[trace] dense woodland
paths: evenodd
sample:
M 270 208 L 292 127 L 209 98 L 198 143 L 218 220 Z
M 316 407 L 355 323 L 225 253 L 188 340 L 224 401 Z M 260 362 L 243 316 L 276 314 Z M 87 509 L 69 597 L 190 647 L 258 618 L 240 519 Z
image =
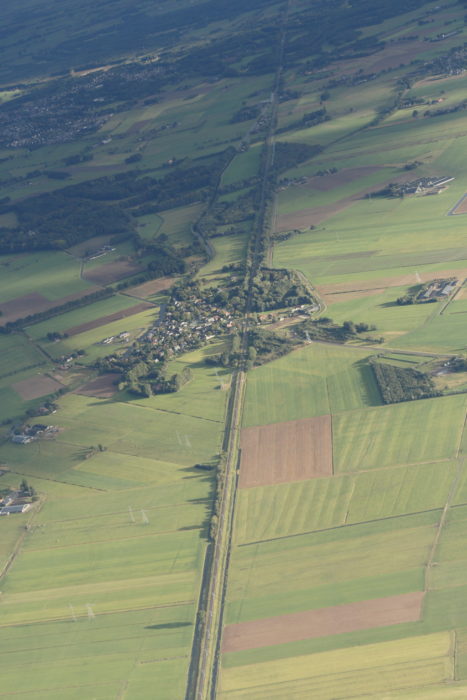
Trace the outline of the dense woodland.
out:
M 439 396 L 440 392 L 436 390 L 433 380 L 426 373 L 410 368 L 402 368 L 389 364 L 373 361 L 372 365 L 377 383 L 384 403 L 388 404 L 414 400 Z
M 234 149 L 227 150 L 206 158 L 186 159 L 178 165 L 168 168 L 168 172 L 159 177 L 134 171 L 104 177 L 74 185 L 70 185 L 54 192 L 30 197 L 13 204 L 5 201 L 0 208 L 1 212 L 14 211 L 19 224 L 13 228 L 1 227 L 0 232 L 0 253 L 21 252 L 31 250 L 64 248 L 99 235 L 111 234 L 132 236 L 135 232 L 134 218 L 146 214 L 207 199 L 211 196 L 217 186 L 219 175 L 235 153 Z

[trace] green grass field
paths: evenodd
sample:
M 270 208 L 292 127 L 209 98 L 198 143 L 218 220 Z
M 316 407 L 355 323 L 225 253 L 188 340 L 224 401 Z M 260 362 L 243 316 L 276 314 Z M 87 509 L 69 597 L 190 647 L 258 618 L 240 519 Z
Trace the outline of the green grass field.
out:
M 338 472 L 347 471 L 358 471 L 389 466 L 452 458 L 457 456 L 463 431 L 467 399 L 464 395 L 410 402 L 366 410 L 361 410 L 338 415 L 333 422 L 334 467 Z
M 46 364 L 47 360 L 27 338 L 22 335 L 16 334 L 9 335 L 0 335 L 0 378 L 12 376 L 27 368 L 37 367 Z
M 278 102 L 276 142 L 322 146 L 318 155 L 276 176 L 312 178 L 319 170 L 337 168 L 336 174 L 278 191 L 275 214 L 285 220 L 283 231 L 303 227 L 302 234 L 274 244 L 273 265 L 302 271 L 323 299 L 323 316 L 372 324 L 385 343 L 365 347 L 310 343 L 284 357 L 248 372 L 242 426 L 249 427 L 331 415 L 333 475 L 323 478 L 238 490 L 223 622 L 231 624 L 409 593 L 424 592 L 421 620 L 221 654 L 218 700 L 420 700 L 458 700 L 467 696 L 467 465 L 466 394 L 384 406 L 368 358 L 380 353 L 400 367 L 425 366 L 426 357 L 401 352 L 466 353 L 465 298 L 459 297 L 440 314 L 441 304 L 399 306 L 395 301 L 413 286 L 440 275 L 467 278 L 466 217 L 446 215 L 467 189 L 465 166 L 467 123 L 464 109 L 433 118 L 422 113 L 452 108 L 464 101 L 465 74 L 421 77 L 427 61 L 462 45 L 466 35 L 460 6 L 438 7 L 435 0 L 375 26 L 356 27 L 355 46 L 326 44 L 327 64 L 312 63 L 293 39 L 311 5 L 308 0 L 290 3 Z M 12 565 L 0 582 L 1 696 L 45 700 L 183 700 L 185 692 L 215 489 L 214 472 L 195 468 L 195 463 L 217 464 L 222 448 L 231 371 L 203 364 L 206 357 L 224 351 L 226 338 L 169 362 L 169 374 L 190 366 L 194 377 L 179 392 L 142 399 L 121 391 L 106 400 L 69 393 L 58 399 L 59 411 L 41 420 L 59 426 L 55 438 L 18 446 L 7 439 L 10 427 L 43 399 L 23 401 L 12 384 L 57 370 L 54 360 L 82 348 L 80 365 L 60 374 L 71 390 L 95 374 L 94 360 L 129 344 L 102 345 L 102 339 L 129 330 L 133 342 L 157 317 L 166 295 L 153 295 L 153 309 L 51 343 L 46 336 L 136 305 L 139 300 L 121 294 L 29 327 L 24 334 L 0 335 L 0 488 L 16 488 L 24 477 L 37 489 L 38 500 L 28 514 L 0 518 L 0 568 L 14 552 Z M 238 152 L 222 175 L 220 186 L 229 189 L 259 174 L 265 131 L 250 134 L 255 121 L 231 119 L 243 106 L 266 108 L 276 79 L 253 63 L 249 73 L 235 75 L 258 57 L 273 71 L 282 4 L 252 7 L 250 11 L 230 21 L 166 31 L 161 53 L 145 35 L 135 48 L 138 72 L 157 57 L 161 62 L 161 85 L 155 79 L 153 93 L 106 105 L 108 119 L 102 128 L 71 143 L 0 150 L 0 173 L 4 191 L 13 201 L 63 187 L 43 171 L 63 169 L 67 156 L 92 152 L 93 160 L 68 167 L 71 184 L 128 171 L 127 157 L 139 153 L 138 172 L 162 179 L 171 160 L 195 167 L 198 158 L 233 148 Z M 65 4 L 51 19 L 38 0 L 24 0 L 22 11 L 35 19 L 34 37 L 21 28 L 7 46 L 3 73 L 9 76 L 21 49 L 20 77 L 51 69 L 51 50 L 62 44 L 58 69 L 83 60 L 81 49 L 67 53 L 66 34 L 79 15 L 81 48 L 101 30 L 111 37 L 118 27 L 104 8 Z M 53 302 L 93 287 L 81 277 L 79 250 L 14 254 L 0 258 L 0 304 L 34 292 Z M 136 231 L 147 241 L 163 233 L 176 248 L 192 244 L 192 226 L 210 202 L 201 202 L 135 218 Z M 240 222 L 238 235 L 210 238 L 214 256 L 196 275 L 205 285 L 216 286 L 229 278 L 222 267 L 245 260 L 251 224 Z M 363 193 L 396 180 L 445 175 L 456 179 L 437 197 L 365 198 Z M 224 47 L 205 74 L 189 70 L 177 81 L 164 71 L 183 43 L 183 51 L 198 50 L 201 64 L 210 42 Z M 197 3 L 181 0 L 143 9 L 138 22 L 157 25 L 156 10 L 195 13 Z M 113 12 L 128 23 L 128 40 L 138 13 L 127 0 L 115 0 Z M 331 118 L 319 125 L 286 129 L 323 105 Z M 86 264 L 88 270 L 135 252 L 128 240 L 106 257 Z M 272 21 L 266 55 L 253 51 L 267 15 Z M 382 113 L 396 99 L 422 98 L 428 103 Z M 243 56 L 233 61 L 237 31 L 251 36 Z M 458 27 L 463 33 L 434 44 L 423 39 Z M 366 37 L 386 43 L 374 51 L 357 43 Z M 117 46 L 115 58 L 133 61 L 132 51 Z M 0 214 L 0 227 L 16 225 L 15 215 Z M 18 93 L 5 86 L 0 101 L 16 99 Z M 237 199 L 239 190 L 222 194 L 221 202 Z M 353 3 L 344 3 L 340 11 L 354 13 Z
M 82 291 L 91 285 L 80 278 L 80 263 L 64 253 L 55 251 L 39 252 L 9 256 L 2 256 L 1 261 L 0 292 L 0 301 L 5 302 L 32 292 L 37 292 L 49 300 L 58 300 L 62 297 Z
M 371 368 L 367 363 L 368 351 L 350 348 L 314 343 L 300 349 L 285 357 L 254 370 L 249 376 L 244 421 L 245 426 L 259 425 L 294 420 L 347 410 L 379 405 L 381 401 Z

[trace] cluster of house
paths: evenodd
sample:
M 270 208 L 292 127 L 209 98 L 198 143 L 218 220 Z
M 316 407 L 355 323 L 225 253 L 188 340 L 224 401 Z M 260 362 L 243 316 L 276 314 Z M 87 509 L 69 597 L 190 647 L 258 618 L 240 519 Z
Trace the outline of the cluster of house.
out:
M 455 277 L 448 279 L 438 279 L 434 280 L 425 288 L 421 291 L 417 298 L 417 301 L 422 302 L 438 299 L 447 299 L 457 287 L 458 281 Z
M 20 431 L 13 430 L 10 435 L 11 442 L 22 445 L 27 444 L 39 439 L 53 436 L 58 432 L 59 428 L 52 425 L 37 424 L 31 425 L 23 425 Z
M 171 356 L 197 348 L 217 335 L 224 333 L 233 327 L 235 318 L 232 312 L 226 309 L 216 307 L 194 296 L 188 300 L 180 301 L 172 301 L 158 325 L 151 327 L 140 340 L 149 342 L 160 349 L 159 355 L 161 360 Z

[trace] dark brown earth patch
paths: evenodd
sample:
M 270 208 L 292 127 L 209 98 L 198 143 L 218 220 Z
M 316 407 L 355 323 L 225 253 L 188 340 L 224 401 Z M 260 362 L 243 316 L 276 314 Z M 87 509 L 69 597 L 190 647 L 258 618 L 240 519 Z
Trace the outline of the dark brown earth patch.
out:
M 243 429 L 241 437 L 241 459 L 239 484 L 241 488 L 291 482 L 333 475 L 332 456 L 331 417 L 326 415 L 312 418 Z
M 231 652 L 245 650 L 357 631 L 417 621 L 421 618 L 421 609 L 424 595 L 423 591 L 345 604 L 229 625 L 224 629 L 223 644 L 223 652 Z

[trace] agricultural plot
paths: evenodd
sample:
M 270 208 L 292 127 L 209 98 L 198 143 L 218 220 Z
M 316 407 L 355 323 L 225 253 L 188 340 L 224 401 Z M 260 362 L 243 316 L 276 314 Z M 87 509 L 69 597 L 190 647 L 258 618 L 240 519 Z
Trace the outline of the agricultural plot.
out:
M 58 304 L 60 299 L 72 294 L 85 293 L 85 290 L 93 291 L 90 284 L 80 278 L 80 264 L 64 252 L 50 251 L 45 252 L 39 251 L 34 253 L 21 254 L 13 256 L 2 256 L 1 261 L 0 302 L 0 309 L 2 309 L 2 303 L 20 299 L 26 295 L 33 293 L 40 295 L 48 301 L 53 301 Z
M 390 466 L 441 460 L 457 456 L 464 425 L 466 398 L 462 396 L 456 396 L 410 402 L 361 411 L 350 412 L 338 415 L 333 422 L 334 465 L 337 472 L 350 471 L 359 471 Z
M 133 298 L 121 295 L 111 297 L 59 315 L 28 327 L 27 332 L 29 336 L 35 340 L 43 340 L 48 332 L 56 332 L 74 335 L 93 329 L 119 319 L 112 316 L 125 313 L 134 314 L 129 312 L 137 306 Z M 144 307 L 137 310 L 141 311 L 148 307 Z
M 389 626 L 406 622 L 419 621 L 421 614 L 421 607 L 424 594 L 418 592 L 383 598 L 379 598 L 310 611 L 279 616 L 251 622 L 244 622 L 226 627 L 224 635 L 224 649 L 225 653 L 259 648 L 280 643 L 286 643 L 373 628 Z
M 377 696 L 388 691 L 406 690 L 418 686 L 422 691 L 425 686 L 452 680 L 454 676 L 453 663 L 450 654 L 451 635 L 446 632 L 405 640 L 401 640 L 306 656 L 299 656 L 294 659 L 244 666 L 226 671 L 221 686 L 220 698 L 249 698 L 259 700 L 263 698 L 298 697 L 305 695 L 323 700 L 342 699 L 372 692 Z M 386 669 L 383 664 L 386 662 L 390 666 Z
M 304 480 L 315 477 L 331 475 L 333 471 L 331 421 L 330 415 L 314 418 L 253 428 L 246 428 L 242 431 L 241 442 L 241 457 L 239 487 L 244 488 L 261 485 Z
M 247 247 L 248 238 L 246 234 L 218 237 L 209 241 L 214 251 L 214 256 L 202 269 L 200 274 L 209 281 L 213 280 L 214 275 L 221 273 L 223 266 L 241 262 L 244 258 Z
M 417 514 L 358 524 L 343 528 L 336 528 L 249 544 L 235 548 L 231 573 L 227 623 L 258 619 L 371 598 L 375 596 L 381 597 L 423 589 L 423 572 L 426 558 L 435 537 L 434 524 L 439 521 L 440 511 Z
M 193 381 L 179 393 L 176 407 L 163 402 L 170 397 L 154 397 L 158 407 L 71 394 L 61 400 L 61 409 L 52 419 L 61 429 L 55 440 L 21 446 L 6 443 L 2 449 L 2 460 L 10 470 L 4 484 L 16 485 L 24 475 L 38 491 L 42 508 L 31 511 L 31 525 L 13 565 L 2 582 L 2 621 L 16 631 L 8 648 L 11 672 L 5 676 L 4 692 L 30 691 L 33 683 L 29 677 L 18 683 L 16 670 L 26 662 L 40 680 L 37 696 L 62 698 L 71 682 L 77 692 L 104 698 L 125 684 L 143 697 L 153 685 L 156 668 L 159 697 L 171 700 L 184 692 L 194 631 L 197 604 L 211 509 L 213 482 L 211 474 L 194 469 L 193 463 L 210 461 L 219 451 L 223 428 L 223 421 L 186 415 L 175 409 L 189 406 L 183 390 L 193 391 L 194 412 L 222 414 L 227 394 L 218 389 L 218 377 L 195 367 Z M 2 561 L 9 555 L 19 533 L 13 528 L 3 540 Z M 209 401 L 195 403 L 196 392 L 204 396 L 210 387 L 213 391 Z M 29 645 L 21 631 L 24 622 L 33 640 Z M 39 670 L 46 664 L 48 672 Z
M 456 473 L 456 463 L 442 462 L 437 463 L 364 472 L 357 475 L 343 475 L 338 477 L 314 479 L 302 482 L 244 489 L 239 492 L 236 528 L 236 541 L 240 544 L 287 537 L 296 534 L 341 527 L 347 525 L 443 508 Z
M 467 679 L 465 537 L 467 491 L 464 459 L 466 402 L 462 395 L 383 406 L 366 370 L 369 351 L 313 344 L 249 373 L 244 418 L 246 429 L 331 414 L 334 475 L 295 482 L 260 485 L 238 491 L 218 697 L 226 700 L 312 697 L 322 700 L 356 697 L 441 700 L 464 697 Z M 447 23 L 464 33 L 458 14 L 446 8 L 433 15 L 426 27 L 420 20 L 420 10 L 384 22 L 377 30 L 387 43 L 374 55 L 351 59 L 338 70 L 352 76 L 390 70 L 352 86 L 300 79 L 285 73 L 285 84 L 298 91 L 279 107 L 279 128 L 297 125 L 279 136 L 290 143 L 320 144 L 325 150 L 284 174 L 302 181 L 285 184 L 276 197 L 275 230 L 293 234 L 273 246 L 274 266 L 300 270 L 317 290 L 323 302 L 323 314 L 340 323 L 350 320 L 374 325 L 388 348 L 374 347 L 399 367 L 415 367 L 427 360 L 417 352 L 463 354 L 466 347 L 463 292 L 443 310 L 444 304 L 400 306 L 396 299 L 432 279 L 454 277 L 464 281 L 467 271 L 467 252 L 461 216 L 446 216 L 467 191 L 462 146 L 466 143 L 464 114 L 459 110 L 432 118 L 424 110 L 448 110 L 463 102 L 464 75 L 441 75 L 415 81 L 403 95 L 415 104 L 383 114 L 390 96 L 389 80 L 401 78 L 413 70 L 408 64 L 415 58 L 425 61 L 449 50 L 459 35 L 438 43 L 427 42 Z M 446 175 L 456 178 L 441 195 L 388 198 L 373 195 L 386 184 Z M 384 609 L 379 600 L 417 600 L 414 616 L 378 622 Z M 325 107 L 330 119 L 315 126 L 298 125 L 304 114 Z M 364 609 L 367 604 L 379 606 L 370 616 L 376 627 L 363 629 Z M 358 610 L 356 628 L 345 628 L 346 610 Z M 462 391 L 466 380 L 461 377 L 450 389 Z M 375 28 L 365 28 L 365 37 L 374 36 Z
M 24 336 L 14 334 L 10 335 L 0 335 L 0 378 L 11 377 L 20 372 L 26 369 L 39 367 L 46 364 L 46 359 Z
M 54 321 L 59 320 L 68 325 L 65 315 L 50 319 L 42 325 L 39 331 L 40 335 L 40 345 L 52 358 L 57 359 L 79 349 L 85 350 L 86 355 L 80 359 L 83 364 L 92 364 L 96 358 L 108 355 L 111 349 L 123 349 L 126 345 L 126 341 L 118 340 L 115 345 L 102 344 L 103 340 L 111 336 L 116 337 L 122 332 L 130 332 L 130 339 L 136 338 L 150 325 L 158 318 L 159 309 L 151 304 L 146 310 L 108 322 L 103 325 L 91 326 L 91 330 L 84 330 L 78 334 L 63 338 L 58 341 L 49 340 L 44 337 L 43 332 L 55 331 Z M 126 308 L 135 308 L 135 299 L 128 296 L 127 301 L 131 306 Z M 37 332 L 37 326 L 28 327 L 28 333 Z M 125 314 L 125 309 L 121 313 Z
M 260 163 L 261 150 L 259 146 L 255 145 L 245 152 L 238 154 L 223 174 L 222 180 L 222 184 L 224 187 L 253 177 L 257 175 L 259 169 Z
M 244 420 L 244 426 L 264 425 L 285 420 L 295 420 L 347 410 L 379 405 L 381 401 L 371 368 L 367 363 L 368 351 L 350 348 L 314 343 L 273 362 L 256 369 L 249 375 Z

